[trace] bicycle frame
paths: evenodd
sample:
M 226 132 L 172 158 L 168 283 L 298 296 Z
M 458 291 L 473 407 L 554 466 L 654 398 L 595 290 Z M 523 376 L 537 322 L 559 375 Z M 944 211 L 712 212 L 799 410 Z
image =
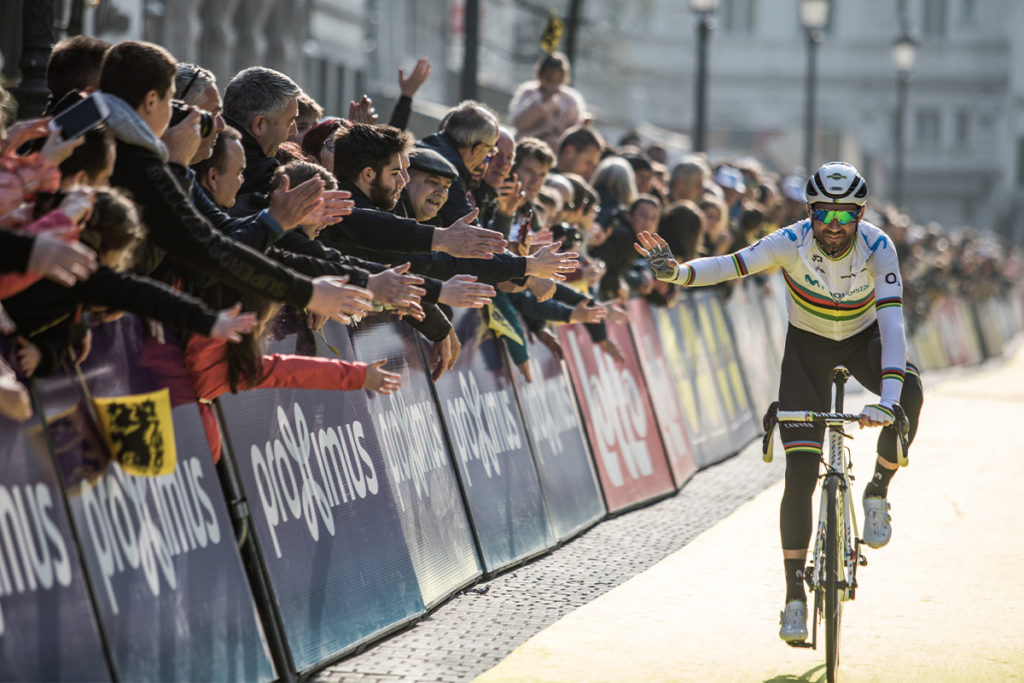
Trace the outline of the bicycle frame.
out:
M 822 480 L 823 493 L 831 479 L 836 481 L 838 496 L 841 502 L 837 509 L 838 517 L 837 521 L 843 531 L 840 543 L 843 574 L 840 578 L 841 596 L 844 601 L 854 599 L 856 586 L 856 567 L 858 562 L 860 541 L 852 495 L 849 450 L 844 443 L 846 435 L 843 429 L 844 421 L 836 421 L 828 425 L 829 457 Z M 814 567 L 811 589 L 825 584 L 824 552 L 828 497 L 822 494 L 820 503 L 814 555 Z M 835 411 L 840 414 L 843 409 L 845 386 L 850 371 L 838 367 L 834 373 Z
M 860 415 L 843 413 L 845 386 L 851 372 L 841 365 L 833 370 L 834 412 L 825 413 L 806 411 L 779 411 L 777 402 L 773 403 L 764 417 L 763 457 L 765 462 L 772 462 L 774 427 L 781 422 L 796 427 L 812 428 L 819 424 L 828 428 L 828 458 L 822 480 L 820 503 L 811 564 L 805 569 L 805 579 L 814 594 L 813 628 L 811 642 L 788 642 L 791 646 L 817 648 L 817 623 L 824 619 L 826 626 L 826 666 L 828 682 L 834 681 L 837 675 L 842 602 L 854 599 L 857 587 L 856 572 L 858 565 L 868 564 L 860 550 L 862 541 L 859 534 L 851 485 L 852 478 L 850 456 L 844 440 L 850 436 L 843 431 L 846 423 L 859 422 Z M 897 436 L 897 458 L 900 465 L 907 465 L 908 420 L 898 403 L 894 408 Z

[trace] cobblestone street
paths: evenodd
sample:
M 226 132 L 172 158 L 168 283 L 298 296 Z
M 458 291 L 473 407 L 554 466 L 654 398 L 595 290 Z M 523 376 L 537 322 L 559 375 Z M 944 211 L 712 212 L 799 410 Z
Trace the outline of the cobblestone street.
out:
M 522 643 L 563 616 L 639 574 L 683 546 L 782 477 L 785 463 L 780 458 L 770 465 L 762 463 L 759 439 L 739 454 L 694 475 L 675 496 L 599 523 L 584 534 L 543 556 L 479 584 L 448 601 L 419 622 L 376 645 L 321 671 L 314 680 L 320 683 L 354 681 L 458 682 L 471 680 L 495 665 Z

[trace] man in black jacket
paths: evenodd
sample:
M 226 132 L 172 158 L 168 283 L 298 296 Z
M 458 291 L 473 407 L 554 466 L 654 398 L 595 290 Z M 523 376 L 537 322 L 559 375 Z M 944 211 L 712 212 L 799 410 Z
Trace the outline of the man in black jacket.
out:
M 489 108 L 478 102 L 468 100 L 461 103 L 443 118 L 441 132 L 424 138 L 418 142 L 416 146 L 432 148 L 455 166 L 460 176 L 452 184 L 448 200 L 439 212 L 438 217 L 443 224 L 449 224 L 474 210 L 473 199 L 469 192 L 472 187 L 479 183 L 487 168 L 488 163 L 496 151 L 495 146 L 499 136 L 499 128 L 497 118 Z
M 127 41 L 111 47 L 104 59 L 100 77 L 100 88 L 106 94 L 111 113 L 108 124 L 117 139 L 117 159 L 111 184 L 128 190 L 140 208 L 143 220 L 149 230 L 147 240 L 161 249 L 173 261 L 204 271 L 233 288 L 247 291 L 347 322 L 350 315 L 368 311 L 371 305 L 369 292 L 335 277 L 321 277 L 312 280 L 268 259 L 262 254 L 222 235 L 193 207 L 186 192 L 167 163 L 167 150 L 159 138 L 169 125 L 177 64 L 171 54 L 158 45 L 137 41 Z M 199 141 L 198 130 L 199 112 L 191 112 L 180 125 L 192 128 L 196 146 Z

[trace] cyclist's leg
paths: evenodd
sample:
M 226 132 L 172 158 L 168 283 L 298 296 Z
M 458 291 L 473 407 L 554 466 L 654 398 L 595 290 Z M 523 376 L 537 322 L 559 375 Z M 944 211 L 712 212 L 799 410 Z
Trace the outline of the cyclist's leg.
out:
M 863 537 L 869 546 L 877 548 L 886 545 L 891 537 L 891 522 L 889 513 L 888 492 L 889 485 L 898 467 L 897 454 L 897 434 L 894 425 L 882 429 L 878 439 L 875 468 L 871 480 L 864 488 L 864 506 Z M 879 395 L 881 380 L 881 338 L 876 324 L 857 337 L 858 342 L 846 362 L 854 377 L 870 391 Z M 908 420 L 910 442 L 916 433 L 923 400 L 923 390 L 920 375 L 915 365 L 908 360 L 900 401 Z
M 780 530 L 787 581 L 787 602 L 794 599 L 805 599 L 802 575 L 812 531 L 812 497 L 817 482 L 824 428 L 800 428 L 780 425 L 780 433 L 786 452 L 786 467 L 785 486 L 780 508 Z M 830 406 L 830 382 L 833 365 L 833 343 L 818 336 L 792 327 L 788 330 L 781 372 L 778 407 L 782 410 L 828 410 Z
M 868 390 L 876 394 L 880 394 L 881 374 L 881 341 L 877 323 L 855 338 L 858 342 L 844 361 L 854 377 Z M 916 434 L 920 413 L 923 403 L 923 388 L 920 373 L 915 364 L 908 359 L 906 367 L 906 372 L 900 399 L 900 403 L 908 419 L 909 427 L 909 441 L 912 442 Z M 881 430 L 877 445 L 878 460 L 882 460 L 894 470 L 898 467 L 897 463 L 896 432 L 893 427 L 886 427 Z

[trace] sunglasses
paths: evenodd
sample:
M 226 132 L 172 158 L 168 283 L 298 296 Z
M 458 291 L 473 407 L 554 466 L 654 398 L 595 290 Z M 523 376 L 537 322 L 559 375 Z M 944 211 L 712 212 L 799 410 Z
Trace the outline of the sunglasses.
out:
M 857 220 L 861 211 L 845 211 L 821 209 L 815 209 L 811 211 L 812 220 L 825 224 L 829 224 L 836 220 L 841 225 L 846 225 Z
M 180 94 L 176 94 L 176 99 L 184 99 L 191 89 L 200 75 L 203 75 L 206 80 L 214 80 L 211 72 L 204 68 L 193 65 L 191 68 L 192 71 L 190 80 L 181 91 Z

